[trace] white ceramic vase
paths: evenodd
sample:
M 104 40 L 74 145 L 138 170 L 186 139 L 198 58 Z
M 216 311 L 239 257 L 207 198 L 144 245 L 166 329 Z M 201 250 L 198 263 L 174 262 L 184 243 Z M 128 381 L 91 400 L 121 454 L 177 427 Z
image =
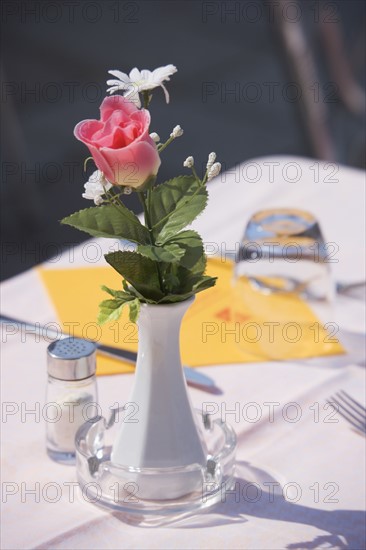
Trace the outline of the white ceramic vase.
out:
M 179 335 L 182 318 L 194 300 L 194 298 L 182 302 L 166 305 L 142 304 L 138 321 L 139 335 L 139 344 L 134 386 L 129 401 L 135 404 L 137 411 L 133 418 L 134 422 L 122 422 L 114 442 L 111 458 L 112 463 L 135 469 L 150 469 L 151 475 L 136 475 L 136 482 L 138 486 L 138 497 L 150 499 L 167 499 L 178 498 L 195 490 L 199 490 L 202 483 L 202 473 L 194 465 L 206 466 L 207 458 L 207 450 L 199 431 L 189 397 L 180 358 Z M 171 470 L 167 476 L 162 469 L 178 469 L 176 474 Z M 185 469 L 184 476 L 181 469 Z

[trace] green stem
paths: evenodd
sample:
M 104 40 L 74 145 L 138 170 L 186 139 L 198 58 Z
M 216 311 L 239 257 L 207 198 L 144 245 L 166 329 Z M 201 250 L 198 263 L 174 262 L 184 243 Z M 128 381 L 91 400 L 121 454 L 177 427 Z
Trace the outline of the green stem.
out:
M 152 98 L 152 94 L 148 91 L 144 91 L 142 92 L 143 98 L 143 106 L 146 110 L 147 109 L 150 103 Z
M 116 198 L 117 197 L 105 189 L 105 194 L 107 197 L 109 203 L 113 206 L 119 211 L 120 211 L 119 206 L 118 208 L 120 202 L 119 198 L 117 204 L 115 200 Z
M 147 208 L 149 212 L 151 212 L 151 208 L 152 194 L 152 190 L 150 187 L 147 191 Z
M 175 139 L 174 137 L 170 137 L 165 143 L 160 145 L 158 148 L 158 150 L 159 154 Z
M 88 157 L 85 159 L 83 169 L 84 167 L 84 172 L 86 171 L 86 167 L 89 160 L 93 160 L 93 157 L 91 156 L 89 157 Z
M 191 169 L 194 176 L 198 183 L 199 182 L 201 185 L 202 183 L 193 165 L 191 168 Z
M 125 211 L 126 207 L 122 201 L 120 200 L 119 195 L 114 195 L 109 191 L 105 190 L 105 194 L 107 197 L 109 204 L 110 204 L 115 207 L 118 211 L 120 213 L 124 216 L 127 215 Z M 131 217 L 129 221 L 135 225 L 139 226 L 142 224 L 141 223 L 138 218 L 134 217 Z
M 153 234 L 149 210 L 147 206 L 145 196 L 143 192 L 137 192 L 138 196 L 141 203 L 143 207 L 144 212 L 145 224 L 149 231 L 150 241 L 151 245 L 155 247 L 155 242 Z M 165 294 L 165 291 L 163 279 L 161 271 L 161 267 L 158 261 L 156 261 L 155 264 L 156 265 L 160 288 L 163 294 Z

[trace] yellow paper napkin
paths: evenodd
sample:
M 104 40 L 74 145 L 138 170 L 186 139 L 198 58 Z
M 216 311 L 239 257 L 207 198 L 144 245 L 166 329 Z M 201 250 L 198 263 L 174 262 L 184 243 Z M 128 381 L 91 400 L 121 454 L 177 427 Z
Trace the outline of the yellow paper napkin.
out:
M 305 302 L 297 295 L 266 295 L 253 289 L 250 284 L 245 282 L 232 286 L 232 262 L 209 259 L 206 274 L 219 277 L 216 286 L 199 294 L 183 320 L 181 335 L 182 362 L 193 367 L 218 364 L 294 359 L 343 353 L 343 347 L 325 332 L 320 322 Z M 108 296 L 99 288 L 103 284 L 115 289 L 121 288 L 121 278 L 110 266 L 62 269 L 39 268 L 38 272 L 54 305 L 63 330 L 81 337 L 97 340 L 103 343 L 137 351 L 138 337 L 137 326 L 129 321 L 127 307 L 123 312 L 120 321 L 107 324 L 101 327 L 96 323 L 99 302 Z M 134 371 L 133 367 L 120 361 L 99 356 L 97 374 L 114 374 Z

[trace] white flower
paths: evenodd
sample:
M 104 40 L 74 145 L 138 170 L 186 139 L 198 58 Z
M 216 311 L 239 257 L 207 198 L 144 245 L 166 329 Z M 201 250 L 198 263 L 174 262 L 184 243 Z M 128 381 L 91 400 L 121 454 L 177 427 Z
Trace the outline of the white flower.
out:
M 206 167 L 207 171 L 209 172 L 213 165 L 216 159 L 216 154 L 215 152 L 211 152 L 209 155 L 208 160 Z
M 220 173 L 221 169 L 221 165 L 219 162 L 215 162 L 217 163 L 214 163 L 208 172 L 207 182 L 208 181 L 209 181 L 215 177 Z
M 177 138 L 183 135 L 184 132 L 180 125 L 178 125 L 174 127 L 172 133 L 170 135 L 171 138 Z
M 150 136 L 155 143 L 159 143 L 161 140 L 160 141 L 160 137 L 157 133 L 153 132 L 149 134 L 151 135 Z
M 112 187 L 112 184 L 106 180 L 102 172 L 97 169 L 89 178 L 89 180 L 84 184 L 85 191 L 82 195 L 82 197 L 89 200 L 93 200 L 96 205 L 102 204 L 103 200 L 102 195 L 108 190 Z
M 187 157 L 183 164 L 184 167 L 190 168 L 194 166 L 194 160 L 193 156 L 188 156 L 190 157 Z
M 154 71 L 144 70 L 139 71 L 137 68 L 133 68 L 128 75 L 118 70 L 113 70 L 107 71 L 118 80 L 108 80 L 106 85 L 111 86 L 106 90 L 111 94 L 120 90 L 125 91 L 124 96 L 128 99 L 133 102 L 139 107 L 141 107 L 141 102 L 139 97 L 139 93 L 144 91 L 151 90 L 157 87 L 162 87 L 164 92 L 167 104 L 169 101 L 169 93 L 162 82 L 170 80 L 170 76 L 177 72 L 177 68 L 172 64 L 155 69 Z

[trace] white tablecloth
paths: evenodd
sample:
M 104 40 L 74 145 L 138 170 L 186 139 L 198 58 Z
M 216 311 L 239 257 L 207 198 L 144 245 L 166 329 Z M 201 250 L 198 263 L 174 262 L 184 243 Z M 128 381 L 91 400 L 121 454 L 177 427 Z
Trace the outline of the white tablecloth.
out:
M 1 366 L 3 411 L 2 422 L 2 548 L 109 548 L 210 548 L 214 549 L 365 548 L 365 439 L 353 431 L 349 424 L 326 408 L 325 400 L 342 388 L 365 404 L 365 373 L 363 357 L 364 307 L 360 300 L 338 298 L 334 319 L 341 327 L 345 343 L 349 348 L 349 356 L 303 361 L 237 365 L 218 365 L 201 369 L 213 378 L 224 393 L 218 397 L 190 388 L 193 404 L 214 403 L 232 424 L 238 435 L 238 464 L 236 490 L 210 511 L 176 524 L 150 530 L 126 524 L 118 515 L 103 511 L 86 502 L 75 486 L 74 468 L 55 464 L 46 457 L 44 441 L 45 426 L 42 416 L 46 384 L 46 341 L 36 342 L 34 336 L 6 335 L 3 330 Z M 210 204 L 195 224 L 210 249 L 223 252 L 234 249 L 253 211 L 271 207 L 296 207 L 310 210 L 320 220 L 325 239 L 338 245 L 337 262 L 331 265 L 335 281 L 350 282 L 365 279 L 365 190 L 364 172 L 300 158 L 273 157 L 257 159 L 227 172 L 210 185 Z M 35 271 L 31 270 L 1 284 L 1 312 L 18 318 L 45 323 L 55 319 L 55 314 Z M 111 402 L 127 400 L 132 383 L 133 375 L 98 378 L 101 407 L 106 410 Z M 75 250 L 72 264 L 68 253 L 56 262 L 48 264 L 49 268 L 86 264 L 82 246 Z M 100 240 L 99 245 L 107 250 L 111 242 Z M 272 419 L 270 403 L 276 403 Z M 253 423 L 259 405 L 261 415 Z

